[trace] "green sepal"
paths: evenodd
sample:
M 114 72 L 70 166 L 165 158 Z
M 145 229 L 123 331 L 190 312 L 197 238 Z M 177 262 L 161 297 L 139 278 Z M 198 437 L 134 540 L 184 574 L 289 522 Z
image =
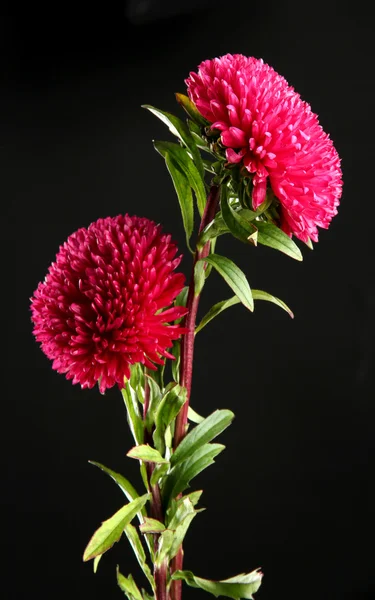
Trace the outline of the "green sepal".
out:
M 202 319 L 198 325 L 195 330 L 195 335 L 200 331 L 212 320 L 222 312 L 228 308 L 236 304 L 239 304 L 240 302 L 239 298 L 236 295 L 230 298 L 217 303 L 211 307 L 211 308 Z M 255 298 L 254 293 L 254 289 L 252 292 L 253 299 Z
M 194 211 L 193 198 L 190 184 L 184 172 L 172 156 L 166 151 L 165 157 L 166 165 L 174 185 L 179 202 L 186 239 L 187 246 L 190 252 L 193 252 L 190 245 L 190 240 L 194 226 Z
M 139 445 L 132 448 L 127 454 L 128 457 L 140 460 L 144 462 L 157 463 L 168 463 L 169 461 L 161 456 L 158 450 L 154 448 L 147 444 L 142 444 L 144 445 Z
M 275 249 L 298 261 L 302 261 L 303 258 L 300 250 L 293 240 L 276 225 L 262 221 L 257 221 L 256 225 L 258 229 L 258 243 Z
M 222 184 L 221 189 L 221 206 L 222 216 L 224 221 L 232 235 L 241 241 L 248 244 L 257 245 L 257 240 L 258 230 L 254 223 L 250 222 L 243 218 L 240 214 L 233 210 L 229 202 L 228 187 Z
M 154 148 L 165 158 L 167 152 L 177 162 L 181 169 L 185 174 L 196 196 L 197 204 L 200 215 L 202 216 L 203 214 L 206 203 L 206 194 L 203 176 L 200 173 L 194 163 L 187 150 L 179 145 L 171 142 L 154 141 Z
M 234 600 L 246 599 L 253 600 L 253 594 L 257 592 L 261 584 L 263 573 L 258 569 L 248 574 L 241 574 L 229 579 L 221 581 L 215 581 L 204 579 L 197 577 L 190 571 L 177 571 L 172 574 L 172 580 L 183 580 L 190 586 L 196 588 L 200 588 L 212 594 L 216 597 L 222 596 L 230 598 Z
M 232 411 L 225 409 L 220 410 L 216 410 L 188 433 L 178 446 L 170 459 L 171 466 L 173 467 L 185 460 L 190 458 L 195 451 L 215 438 L 229 426 L 234 417 L 234 413 Z
M 174 135 L 187 147 L 202 178 L 204 177 L 204 171 L 201 156 L 190 131 L 187 125 L 177 117 L 167 112 L 162 111 L 149 105 L 143 105 L 143 109 L 144 107 L 157 117 L 165 124 L 167 125 L 172 135 Z
M 127 411 L 127 417 L 129 425 L 131 431 L 136 444 L 142 444 L 144 439 L 144 423 L 139 409 L 139 405 L 134 392 L 133 394 L 128 382 L 125 386 L 121 391 Z
M 202 127 L 206 127 L 210 125 L 210 122 L 205 119 L 198 110 L 195 105 L 190 99 L 189 97 L 180 93 L 176 93 L 175 95 L 178 103 L 182 106 L 188 115 L 192 120 L 194 122 Z
M 165 454 L 166 444 L 165 434 L 168 428 L 176 418 L 187 398 L 187 390 L 177 383 L 169 389 L 163 397 L 156 411 L 155 418 L 155 430 L 153 434 L 153 439 L 155 446 L 161 454 Z
M 212 265 L 223 278 L 235 294 L 240 300 L 244 306 L 252 312 L 254 309 L 254 304 L 250 286 L 244 273 L 235 263 L 226 257 L 216 254 L 210 254 L 206 257 L 199 260 L 207 262 Z
M 85 562 L 100 554 L 102 554 L 111 548 L 120 538 L 126 526 L 142 508 L 150 497 L 150 494 L 145 494 L 122 507 L 111 517 L 102 523 L 93 535 L 84 552 L 83 559 Z
M 120 573 L 118 565 L 117 567 L 117 583 L 121 590 L 122 590 L 129 600 L 143 600 L 142 595 L 134 581 L 134 580 L 131 574 L 127 577 L 124 576 Z
M 136 557 L 139 564 L 150 584 L 152 589 L 155 590 L 155 584 L 154 579 L 149 566 L 146 560 L 146 555 L 140 538 L 138 533 L 136 529 L 133 525 L 129 523 L 125 528 L 125 533 Z
M 198 449 L 188 458 L 173 468 L 170 473 L 166 476 L 162 490 L 163 504 L 167 505 L 179 494 L 189 487 L 190 481 L 207 467 L 214 463 L 214 458 L 226 447 L 221 444 L 212 443 L 206 444 Z
M 144 522 L 144 523 L 141 524 L 139 528 L 142 533 L 160 533 L 164 531 L 166 529 L 164 524 L 159 521 L 159 520 L 152 518 L 147 517 Z

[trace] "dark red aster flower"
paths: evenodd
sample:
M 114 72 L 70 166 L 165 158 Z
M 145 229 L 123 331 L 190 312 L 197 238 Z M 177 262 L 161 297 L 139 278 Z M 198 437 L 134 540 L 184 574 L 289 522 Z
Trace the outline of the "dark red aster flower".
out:
M 179 326 L 168 324 L 188 312 L 182 307 L 169 307 L 184 286 L 185 275 L 173 272 L 180 262 L 182 257 L 176 257 L 177 248 L 171 241 L 171 236 L 162 234 L 161 227 L 148 219 L 125 215 L 99 220 L 71 235 L 60 249 L 45 278 L 34 293 L 31 306 L 35 336 L 47 357 L 53 360 L 53 368 L 84 388 L 92 388 L 98 381 L 101 392 L 117 383 L 121 389 L 124 384 L 124 377 L 130 378 L 130 364 L 141 363 L 151 369 L 156 369 L 154 363 L 163 364 L 163 357 L 174 358 L 166 351 L 185 330 Z
M 310 238 L 316 242 L 318 238 L 317 226 L 327 228 L 332 218 L 336 213 L 342 191 L 340 160 L 331 140 L 319 124 L 318 118 L 282 76 L 276 73 L 270 66 L 255 58 L 229 54 L 223 57 L 201 62 L 197 73 L 191 73 L 186 81 L 189 95 L 202 115 L 212 124 L 212 128 L 221 132 L 221 141 L 226 150 L 227 160 L 231 163 L 242 163 L 248 172 L 254 174 L 252 199 L 254 210 L 264 201 L 268 179 L 275 196 L 281 201 L 281 227 L 287 233 L 295 236 L 306 242 Z

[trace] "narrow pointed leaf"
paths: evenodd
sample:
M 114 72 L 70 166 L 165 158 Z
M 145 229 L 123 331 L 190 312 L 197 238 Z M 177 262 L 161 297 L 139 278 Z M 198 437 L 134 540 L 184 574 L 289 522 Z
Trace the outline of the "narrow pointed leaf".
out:
M 158 450 L 157 450 L 146 444 L 133 447 L 127 454 L 128 457 L 140 460 L 145 462 L 158 463 L 168 463 L 168 460 L 162 457 Z
M 171 471 L 166 478 L 162 491 L 163 501 L 167 505 L 179 494 L 189 487 L 190 481 L 207 467 L 214 463 L 214 458 L 226 447 L 221 444 L 212 443 L 206 444 L 197 450 L 186 460 L 180 463 L 175 467 Z
M 234 296 L 226 300 L 219 302 L 212 306 L 208 313 L 204 316 L 199 324 L 196 328 L 195 332 L 196 334 L 200 331 L 212 320 L 222 312 L 228 308 L 241 302 L 237 296 Z M 254 291 L 253 289 L 252 293 L 254 300 L 255 298 Z
M 164 455 L 166 442 L 165 439 L 165 434 L 167 429 L 174 420 L 180 411 L 187 398 L 187 393 L 186 388 L 182 387 L 178 384 L 175 384 L 164 396 L 157 409 L 155 417 L 155 430 L 153 434 L 153 440 L 157 449 Z
M 209 121 L 208 121 L 203 117 L 189 97 L 180 93 L 176 93 L 176 98 L 178 102 L 184 109 L 191 119 L 196 123 L 202 127 L 205 127 L 210 125 Z
M 102 554 L 111 548 L 115 542 L 119 540 L 127 524 L 129 523 L 145 504 L 149 498 L 149 494 L 146 494 L 124 506 L 111 517 L 107 520 L 103 522 L 99 529 L 95 532 L 86 548 L 82 560 L 87 561 L 93 558 L 99 554 Z
M 164 524 L 157 520 L 152 518 L 147 517 L 144 522 L 139 528 L 142 533 L 159 533 L 165 530 L 165 528 Z
M 247 221 L 230 206 L 227 187 L 224 184 L 221 188 L 221 208 L 223 220 L 234 237 L 245 243 L 257 245 L 257 228 L 254 223 Z
M 153 590 L 155 585 L 154 579 L 149 566 L 147 563 L 146 556 L 141 540 L 138 533 L 136 529 L 133 525 L 129 523 L 125 528 L 125 533 L 136 557 L 139 564 L 150 584 Z
M 96 573 L 98 568 L 99 563 L 102 557 L 102 554 L 100 554 L 95 557 L 93 561 L 93 572 Z
M 117 583 L 120 588 L 128 598 L 130 600 L 143 600 L 141 593 L 135 583 L 133 578 L 131 574 L 127 577 L 124 576 L 120 573 L 118 565 L 117 567 Z
M 195 410 L 194 411 L 190 405 L 188 408 L 188 419 L 192 422 L 196 424 L 200 424 L 203 420 L 204 422 L 204 417 L 200 416 Z
M 172 179 L 179 202 L 186 238 L 187 245 L 190 251 L 191 250 L 190 243 L 190 239 L 193 231 L 194 223 L 194 217 L 193 198 L 190 184 L 186 176 L 183 171 L 167 151 L 165 157 L 166 165 Z
M 162 111 L 154 107 L 147 105 L 142 106 L 147 109 L 167 125 L 171 133 L 180 139 L 190 152 L 193 158 L 195 164 L 201 177 L 204 178 L 204 171 L 201 156 L 190 131 L 187 125 L 177 117 L 167 112 Z
M 216 254 L 210 254 L 205 258 L 200 260 L 207 262 L 213 266 L 223 278 L 245 307 L 252 311 L 253 311 L 254 307 L 253 299 L 250 286 L 243 271 L 232 261 L 226 257 Z
M 196 196 L 198 209 L 201 217 L 203 214 L 206 203 L 206 194 L 204 180 L 186 149 L 177 144 L 170 142 L 155 141 L 154 146 L 159 153 L 165 158 L 167 153 L 174 159 L 185 174 Z
M 175 466 L 179 463 L 187 459 L 199 448 L 212 440 L 229 426 L 234 417 L 234 413 L 232 411 L 225 409 L 215 411 L 192 430 L 188 433 L 176 449 L 170 460 L 171 466 Z
M 152 473 L 151 477 L 150 482 L 152 486 L 160 483 L 160 481 L 166 474 L 169 470 L 169 463 L 170 462 L 156 465 Z
M 252 292 L 254 300 L 262 300 L 270 302 L 275 304 L 280 307 L 288 313 L 291 318 L 294 318 L 294 315 L 290 308 L 281 300 L 278 298 L 264 291 L 260 290 L 254 290 L 253 288 Z
M 230 232 L 224 220 L 221 211 L 216 214 L 214 219 L 205 227 L 199 237 L 197 245 L 201 248 L 205 245 L 207 241 L 214 239 L 219 236 Z
M 293 240 L 278 227 L 272 224 L 261 221 L 256 221 L 256 225 L 258 229 L 258 243 L 278 250 L 292 258 L 299 261 L 303 261 L 303 258 L 300 250 Z
M 190 571 L 177 571 L 172 574 L 172 579 L 185 581 L 190 586 L 196 588 L 200 588 L 212 594 L 216 597 L 222 596 L 230 598 L 234 600 L 246 599 L 253 600 L 253 594 L 257 592 L 261 584 L 263 574 L 258 569 L 248 574 L 242 574 L 227 580 L 219 581 L 215 581 L 204 579 L 197 577 Z
M 97 462 L 93 461 L 89 461 L 90 464 L 96 466 L 111 477 L 117 484 L 125 495 L 129 502 L 130 502 L 140 497 L 135 489 L 132 485 L 123 475 L 112 470 Z M 145 514 L 145 510 L 143 508 L 140 512 L 140 514 Z
M 134 439 L 137 444 L 142 444 L 144 436 L 144 427 L 143 420 L 140 413 L 139 409 L 139 405 L 136 399 L 131 392 L 130 387 L 128 382 L 125 387 L 121 390 L 124 401 L 127 411 L 127 416 L 129 425 Z
M 193 510 L 193 511 L 187 514 L 177 526 L 174 532 L 173 540 L 168 554 L 170 561 L 177 555 L 179 548 L 183 542 L 184 538 L 191 523 L 198 511 Z

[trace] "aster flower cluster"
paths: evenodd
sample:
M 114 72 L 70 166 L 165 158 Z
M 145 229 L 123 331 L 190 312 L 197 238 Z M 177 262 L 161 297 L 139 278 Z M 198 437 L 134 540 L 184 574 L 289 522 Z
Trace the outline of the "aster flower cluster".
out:
M 211 129 L 220 132 L 220 137 L 228 162 L 234 164 L 240 163 L 253 177 L 252 199 L 254 211 L 264 202 L 268 182 L 280 203 L 281 228 L 290 235 L 294 235 L 303 241 L 318 240 L 317 227 L 328 228 L 332 218 L 336 214 L 342 190 L 342 177 L 339 157 L 329 136 L 324 132 L 310 106 L 302 100 L 286 80 L 261 60 L 240 55 L 227 55 L 221 58 L 201 62 L 197 73 L 192 72 L 186 81 L 189 95 L 201 114 L 210 124 Z
M 182 260 L 170 235 L 162 232 L 162 227 L 144 217 L 122 215 L 100 219 L 70 235 L 59 250 L 43 282 L 38 285 L 30 304 L 35 337 L 54 369 L 85 389 L 97 385 L 101 393 L 117 384 L 121 391 L 134 444 L 126 456 L 138 460 L 145 493 L 141 496 L 123 475 L 95 462 L 123 491 L 129 501 L 99 527 L 84 550 L 83 561 L 94 559 L 94 572 L 101 558 L 124 533 L 128 539 L 151 590 L 139 589 L 132 575 L 126 577 L 117 569 L 117 584 L 129 600 L 181 600 L 182 582 L 217 596 L 252 599 L 262 582 L 260 569 L 219 581 L 206 580 L 183 569 L 183 539 L 196 513 L 201 491 L 187 491 L 195 477 L 211 464 L 224 447 L 211 441 L 230 425 L 235 415 L 228 409 L 218 410 L 205 418 L 192 411 L 189 405 L 192 383 L 195 335 L 226 309 L 239 303 L 252 313 L 255 300 L 272 302 L 294 317 L 285 302 L 266 291 L 251 289 L 246 275 L 230 258 L 215 252 L 220 235 L 231 234 L 250 248 L 262 244 L 302 261 L 302 254 L 292 236 L 309 245 L 318 240 L 318 228 L 327 228 L 336 213 L 343 187 L 340 160 L 331 140 L 319 124 L 317 116 L 285 80 L 261 60 L 231 54 L 204 62 L 186 80 L 188 96 L 177 94 L 177 99 L 188 114 L 187 121 L 150 106 L 145 106 L 167 125 L 178 141 L 153 143 L 165 161 L 177 195 L 188 245 L 193 254 L 193 275 L 185 288 L 185 275 L 176 271 Z M 213 271 L 222 276 L 234 296 L 216 303 L 197 325 L 200 296 Z M 199 230 L 194 231 L 194 210 L 200 214 Z M 130 524 L 138 515 L 139 528 Z

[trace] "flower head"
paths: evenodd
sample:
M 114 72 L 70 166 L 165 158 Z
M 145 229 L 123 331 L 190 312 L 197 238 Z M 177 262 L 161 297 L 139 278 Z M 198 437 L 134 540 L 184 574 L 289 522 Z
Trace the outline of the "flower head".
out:
M 280 203 L 281 213 L 281 226 L 284 231 L 305 241 L 318 239 L 317 226 L 327 228 L 332 218 L 336 214 L 342 190 L 340 160 L 331 140 L 319 124 L 317 117 L 284 78 L 261 60 L 241 55 L 229 55 L 202 62 L 197 73 L 191 73 L 186 82 L 190 98 L 200 112 L 211 124 L 211 129 L 220 131 L 221 142 L 226 149 L 226 157 L 229 163 L 242 163 L 247 172 L 253 174 L 252 202 L 255 210 L 262 203 L 266 196 L 267 180 Z
M 167 324 L 187 313 L 184 307 L 168 308 L 182 289 L 185 279 L 183 274 L 173 272 L 180 262 L 182 257 L 176 257 L 177 248 L 171 241 L 171 236 L 163 234 L 160 226 L 147 219 L 125 215 L 100 219 L 86 229 L 82 228 L 72 234 L 60 248 L 55 261 L 50 267 L 44 282 L 40 283 L 33 296 L 31 308 L 35 336 L 47 357 L 53 360 L 53 368 L 84 388 L 92 388 L 98 381 L 101 393 L 116 383 L 122 388 L 124 384 L 124 377 L 130 378 L 130 364 L 141 363 L 151 369 L 156 368 L 154 363 L 163 364 L 163 357 L 174 358 L 166 351 L 185 330 L 180 326 Z

